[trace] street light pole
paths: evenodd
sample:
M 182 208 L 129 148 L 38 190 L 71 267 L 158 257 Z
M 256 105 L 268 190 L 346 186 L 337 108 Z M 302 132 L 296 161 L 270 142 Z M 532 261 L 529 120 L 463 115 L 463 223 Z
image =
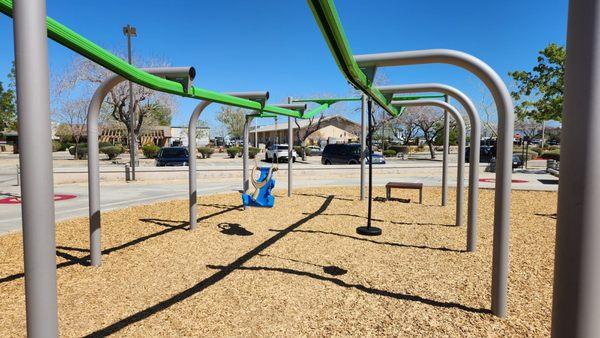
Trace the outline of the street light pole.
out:
M 131 176 L 132 180 L 136 181 L 136 165 L 135 167 L 136 159 L 136 146 L 135 127 L 136 121 L 135 116 L 135 112 L 133 108 L 134 99 L 133 98 L 133 83 L 129 80 L 129 106 L 130 140 L 130 158 Z M 123 28 L 123 33 L 127 36 L 128 54 L 128 60 L 129 64 L 133 64 L 132 62 L 132 58 L 131 37 L 136 37 L 137 33 L 136 28 L 128 24 Z

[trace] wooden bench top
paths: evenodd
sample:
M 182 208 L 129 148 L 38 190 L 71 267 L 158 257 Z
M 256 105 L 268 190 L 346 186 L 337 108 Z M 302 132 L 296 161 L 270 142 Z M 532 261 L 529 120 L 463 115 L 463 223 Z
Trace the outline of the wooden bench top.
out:
M 389 182 L 386 184 L 386 188 L 398 188 L 417 189 L 422 189 L 423 185 L 422 183 L 401 182 L 400 182 Z

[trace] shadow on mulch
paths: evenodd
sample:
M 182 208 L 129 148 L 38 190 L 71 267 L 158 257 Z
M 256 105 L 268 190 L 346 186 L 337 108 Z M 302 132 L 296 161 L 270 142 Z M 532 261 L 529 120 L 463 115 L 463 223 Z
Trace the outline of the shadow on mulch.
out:
M 388 199 L 384 197 L 379 196 L 373 198 L 373 201 L 378 202 L 394 202 L 407 203 L 411 203 L 411 199 L 407 199 L 399 198 L 392 197 Z
M 416 245 L 399 243 L 391 242 L 378 241 L 366 238 L 353 236 L 345 234 L 316 230 L 293 230 L 293 232 L 297 232 L 315 234 L 320 234 L 329 235 L 361 241 L 373 243 L 373 244 L 384 245 L 399 247 L 410 248 L 423 249 L 450 252 L 465 253 L 467 250 L 461 250 L 444 247 L 432 247 L 421 245 Z M 269 231 L 278 232 L 285 230 L 269 229 Z
M 140 237 L 114 247 L 102 250 L 102 255 L 108 255 L 111 253 L 136 245 L 153 238 L 164 235 L 177 230 L 185 230 L 189 228 L 189 222 L 157 219 L 140 219 L 141 221 L 165 227 L 166 229 Z M 65 246 L 57 246 L 56 255 L 67 260 L 67 261 L 57 264 L 57 269 L 79 264 L 80 265 L 89 266 L 89 249 L 80 248 Z M 242 210 L 242 206 L 225 206 L 205 205 L 208 206 L 214 206 L 219 208 L 223 207 L 227 207 L 226 209 L 207 215 L 198 218 L 198 221 L 202 221 L 234 210 Z M 15 274 L 0 278 L 0 284 L 3 283 L 12 281 L 24 277 L 24 272 Z M 64 251 L 71 251 L 84 253 L 88 253 L 88 255 L 81 257 L 74 256 Z
M 543 217 L 547 217 L 553 219 L 557 219 L 557 213 L 548 214 L 540 213 L 535 213 L 534 215 Z
M 326 265 L 328 266 L 308 262 L 299 260 L 272 255 L 266 254 L 260 254 L 257 256 L 274 258 L 293 262 L 308 265 L 322 268 L 324 273 L 334 276 L 344 275 L 349 271 L 338 266 L 330 265 Z
M 241 224 L 235 223 L 230 223 L 224 222 L 217 225 L 217 227 L 221 229 L 220 232 L 226 235 L 235 236 L 252 236 L 253 234 L 254 233 L 244 228 Z
M 350 284 L 340 279 L 321 275 L 305 271 L 297 270 L 286 268 L 267 267 L 261 266 L 254 266 L 250 267 L 240 266 L 237 270 L 254 271 L 262 271 L 279 272 L 299 276 L 307 277 L 322 281 L 326 281 L 345 288 L 352 288 L 369 294 L 388 297 L 399 300 L 414 301 L 433 306 L 447 308 L 455 308 L 469 312 L 487 314 L 491 314 L 491 310 L 483 308 L 476 308 L 467 306 L 459 303 L 438 301 L 415 295 L 405 294 L 388 291 L 365 286 L 360 284 Z M 224 266 L 214 266 L 210 265 L 209 268 L 222 270 L 228 268 Z
M 306 196 L 311 197 L 319 197 L 327 199 L 331 196 L 323 194 L 318 194 L 300 193 L 294 193 L 294 195 Z M 345 201 L 354 201 L 354 199 L 350 198 L 339 197 L 334 195 L 331 195 L 333 199 Z
M 219 282 L 254 257 L 305 223 L 316 217 L 327 209 L 333 200 L 335 196 L 328 196 L 320 208 L 313 213 L 292 224 L 286 228 L 263 242 L 228 265 L 224 266 L 212 275 L 193 286 L 171 297 L 145 309 L 122 319 L 106 327 L 96 331 L 85 337 L 104 337 L 115 333 L 130 325 L 141 321 L 194 295 Z
M 429 223 L 425 222 L 410 222 L 392 221 L 388 221 L 392 224 L 397 225 L 406 225 L 429 226 L 434 226 L 453 227 L 457 226 L 454 224 Z M 367 217 L 365 216 L 355 214 L 343 213 L 324 213 L 320 216 L 346 216 L 367 219 Z M 371 218 L 372 221 L 379 222 L 387 222 L 386 220 L 374 218 Z M 306 215 L 309 213 L 304 213 L 302 214 Z

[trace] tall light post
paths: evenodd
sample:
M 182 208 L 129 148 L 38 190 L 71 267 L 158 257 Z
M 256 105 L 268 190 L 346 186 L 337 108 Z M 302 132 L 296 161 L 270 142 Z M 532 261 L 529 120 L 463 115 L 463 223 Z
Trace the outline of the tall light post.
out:
M 130 158 L 131 176 L 132 180 L 136 180 L 135 168 L 136 156 L 136 146 L 135 127 L 136 121 L 135 116 L 135 112 L 133 108 L 133 85 L 131 81 L 129 81 L 129 111 L 130 115 L 129 119 L 130 127 Z M 128 60 L 129 64 L 133 64 L 132 62 L 132 58 L 131 37 L 136 37 L 137 33 L 136 28 L 131 26 L 129 23 L 127 26 L 123 27 L 123 33 L 127 36 L 128 54 Z

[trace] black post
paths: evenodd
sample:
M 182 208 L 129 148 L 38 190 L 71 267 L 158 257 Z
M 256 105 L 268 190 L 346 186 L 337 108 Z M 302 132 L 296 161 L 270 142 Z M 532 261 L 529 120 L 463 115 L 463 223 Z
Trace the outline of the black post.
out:
M 381 235 L 382 231 L 380 228 L 374 227 L 371 226 L 372 214 L 372 157 L 373 149 L 372 145 L 373 127 L 372 119 L 373 119 L 372 105 L 372 101 L 370 98 L 367 103 L 368 117 L 368 123 L 367 146 L 369 154 L 368 158 L 369 160 L 369 176 L 368 199 L 368 212 L 367 225 L 358 227 L 356 230 L 358 234 L 370 236 L 376 236 Z

